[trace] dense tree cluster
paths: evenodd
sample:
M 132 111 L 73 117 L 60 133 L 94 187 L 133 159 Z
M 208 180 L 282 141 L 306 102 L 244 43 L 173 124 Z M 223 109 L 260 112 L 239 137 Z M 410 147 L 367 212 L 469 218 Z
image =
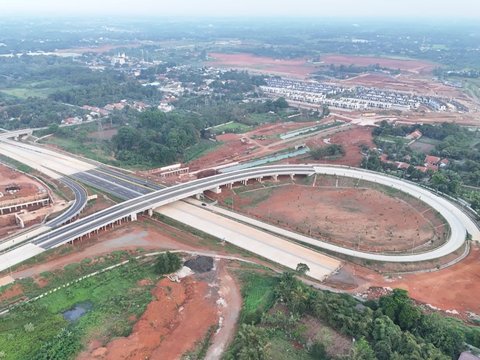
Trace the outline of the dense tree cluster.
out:
M 311 156 L 316 160 L 325 159 L 325 158 L 342 156 L 345 155 L 345 151 L 342 145 L 340 144 L 331 144 L 324 147 L 320 147 L 315 149 L 312 149 L 310 152 Z
M 391 295 L 383 297 L 377 302 L 371 301 L 363 305 L 349 295 L 317 291 L 307 286 L 298 280 L 290 273 L 284 273 L 277 288 L 277 300 L 286 304 L 292 313 L 301 315 L 306 313 L 318 318 L 342 333 L 356 339 L 352 359 L 374 360 L 407 359 L 430 360 L 439 360 L 456 359 L 461 351 L 465 348 L 465 339 L 477 347 L 480 340 L 480 333 L 477 329 L 464 327 L 457 322 L 447 319 L 435 314 L 423 314 L 413 303 L 404 290 L 395 289 Z
M 174 162 L 181 158 L 185 150 L 189 147 L 196 144 L 199 139 L 199 132 L 202 125 L 197 117 L 188 113 L 172 113 L 166 114 L 157 110 L 150 110 L 143 113 L 139 114 L 134 124 L 120 127 L 117 134 L 112 139 L 112 144 L 117 159 L 129 164 L 136 165 L 142 164 L 147 165 L 160 165 Z

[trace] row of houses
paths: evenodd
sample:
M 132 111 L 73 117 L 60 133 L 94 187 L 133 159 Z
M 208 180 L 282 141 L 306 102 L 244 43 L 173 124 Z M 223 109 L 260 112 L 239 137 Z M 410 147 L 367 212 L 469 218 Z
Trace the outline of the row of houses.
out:
M 418 170 L 425 173 L 429 170 L 435 172 L 449 165 L 449 161 L 448 159 L 430 155 L 426 155 L 423 166 L 413 166 Z M 382 154 L 380 157 L 381 161 L 385 163 L 394 164 L 398 170 L 405 170 L 412 166 L 410 163 L 401 161 L 392 161 L 388 160 L 388 155 Z M 407 160 L 409 159 L 404 159 Z
M 349 88 L 331 83 L 323 83 L 311 81 L 305 81 L 285 79 L 279 77 L 266 79 L 267 85 L 260 87 L 265 93 L 278 96 L 282 96 L 289 100 L 293 101 L 317 104 L 327 105 L 338 108 L 355 110 L 380 109 L 413 110 L 423 106 L 432 111 L 460 111 L 464 112 L 469 111 L 467 107 L 455 100 L 442 99 L 438 97 L 424 96 L 405 92 L 358 86 Z

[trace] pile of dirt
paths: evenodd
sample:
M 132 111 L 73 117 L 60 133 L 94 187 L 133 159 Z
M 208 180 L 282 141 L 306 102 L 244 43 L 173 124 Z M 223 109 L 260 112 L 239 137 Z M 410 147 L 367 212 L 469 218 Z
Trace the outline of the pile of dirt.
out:
M 212 257 L 204 256 L 198 256 L 190 259 L 185 262 L 184 265 L 188 267 L 197 273 L 202 273 L 207 272 L 213 269 L 213 259 Z

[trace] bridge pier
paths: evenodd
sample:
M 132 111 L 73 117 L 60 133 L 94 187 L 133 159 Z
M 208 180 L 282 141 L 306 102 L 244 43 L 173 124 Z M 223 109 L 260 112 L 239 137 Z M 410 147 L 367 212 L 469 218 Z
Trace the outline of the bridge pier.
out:
M 130 220 L 133 221 L 137 221 L 137 215 L 136 213 L 132 213 L 130 216 Z
M 221 189 L 220 186 L 218 186 L 215 188 L 210 190 L 216 194 L 220 194 L 221 193 Z
M 151 218 L 153 215 L 153 209 L 148 209 L 148 214 Z

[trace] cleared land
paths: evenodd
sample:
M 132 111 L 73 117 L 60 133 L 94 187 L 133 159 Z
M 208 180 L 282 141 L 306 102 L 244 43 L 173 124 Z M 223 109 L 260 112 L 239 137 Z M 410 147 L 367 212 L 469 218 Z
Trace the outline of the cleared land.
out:
M 332 55 L 322 56 L 321 61 L 326 64 L 345 65 L 349 65 L 366 66 L 379 64 L 380 66 L 395 69 L 417 73 L 429 73 L 439 65 L 428 61 L 409 59 L 400 59 L 381 57 L 338 55 Z
M 275 183 L 264 183 L 265 187 L 261 187 L 257 184 L 252 188 L 238 188 L 233 191 L 224 191 L 219 197 L 223 205 L 275 225 L 283 227 L 341 246 L 365 251 L 384 252 L 408 250 L 410 251 L 423 250 L 433 244 L 440 245 L 444 240 L 446 230 L 441 219 L 430 208 L 419 201 L 407 196 L 390 195 L 374 188 L 369 188 L 368 183 L 359 183 L 355 180 L 342 178 L 337 182 L 334 177 L 318 176 L 314 184 L 300 185 L 285 183 L 275 187 Z
M 305 59 L 298 59 L 288 60 L 257 56 L 245 53 L 228 54 L 222 53 L 210 53 L 209 56 L 212 59 L 206 63 L 210 66 L 228 67 L 244 69 L 255 72 L 291 76 L 292 77 L 305 78 L 315 71 L 315 67 Z
M 326 283 L 331 286 L 342 289 L 349 289 L 353 293 L 371 293 L 371 289 L 384 288 L 401 288 L 407 290 L 412 298 L 422 303 L 430 304 L 444 311 L 456 310 L 462 318 L 467 319 L 469 311 L 480 315 L 480 304 L 478 300 L 480 293 L 480 249 L 479 245 L 473 245 L 469 255 L 459 263 L 438 271 L 413 274 L 404 274 L 400 276 L 385 277 L 373 271 L 358 265 L 346 264 L 339 273 L 328 279 Z

